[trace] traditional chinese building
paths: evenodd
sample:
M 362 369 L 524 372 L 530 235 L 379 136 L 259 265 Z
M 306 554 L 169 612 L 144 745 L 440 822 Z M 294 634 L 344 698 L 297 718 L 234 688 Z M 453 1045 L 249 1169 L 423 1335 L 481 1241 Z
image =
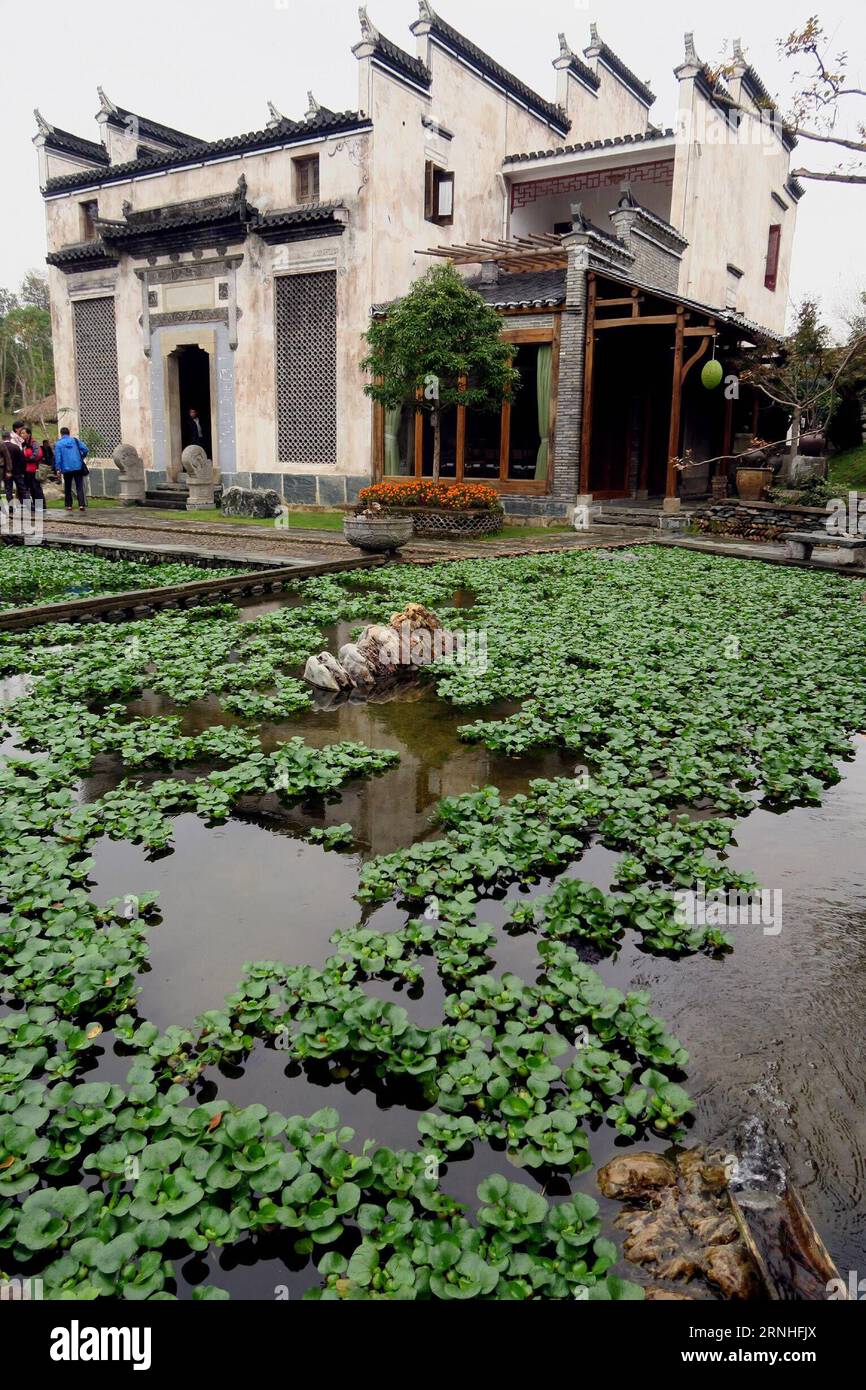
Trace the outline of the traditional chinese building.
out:
M 711 356 L 765 350 L 783 330 L 797 203 L 803 191 L 789 173 L 793 141 L 738 43 L 723 80 L 699 59 L 690 34 L 677 68 L 676 124 L 662 129 L 651 118 L 655 95 L 590 26 L 590 43 L 578 54 L 561 34 L 550 97 L 539 95 L 421 1 L 411 51 L 380 34 L 362 8 L 356 110 L 334 111 L 314 100 L 297 120 L 268 103 L 268 119 L 259 130 L 209 141 L 124 109 L 99 89 L 98 140 L 74 136 L 37 113 L 40 180 L 45 202 L 58 399 L 71 426 L 97 438 L 94 490 L 116 495 L 119 480 L 109 458 L 121 440 L 140 450 L 152 488 L 177 478 L 190 408 L 195 409 L 222 482 L 273 488 L 289 503 L 350 503 L 371 477 L 424 475 L 432 472 L 432 441 L 421 413 L 371 408 L 359 366 L 370 315 L 400 296 L 437 256 L 451 258 L 499 313 L 521 373 L 522 389 L 498 416 L 455 410 L 443 418 L 443 477 L 489 480 L 513 513 L 565 514 L 577 495 L 654 497 L 683 487 L 671 457 L 713 458 L 762 428 L 756 401 L 708 394 L 693 367 Z M 707 489 L 709 469 L 685 474 L 690 490 Z

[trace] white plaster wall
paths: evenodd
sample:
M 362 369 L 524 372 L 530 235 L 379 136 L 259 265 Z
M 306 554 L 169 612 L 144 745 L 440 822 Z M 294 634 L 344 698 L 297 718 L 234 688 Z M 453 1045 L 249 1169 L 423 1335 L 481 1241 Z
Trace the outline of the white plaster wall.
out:
M 242 173 L 247 178 L 247 200 L 262 212 L 290 207 L 293 201 L 293 157 L 320 154 L 320 199 L 344 201 L 350 212 L 343 236 L 319 238 L 272 247 L 255 237 L 228 251 L 245 257 L 237 272 L 238 344 L 235 356 L 237 471 L 280 472 L 276 445 L 273 274 L 280 268 L 315 269 L 333 266 L 337 272 L 338 351 L 338 473 L 358 473 L 368 469 L 370 449 L 370 410 L 359 365 L 371 299 L 368 256 L 370 135 L 362 134 L 324 140 L 281 151 L 105 186 L 98 191 L 100 217 L 122 219 L 122 203 L 128 199 L 135 211 L 233 192 Z M 143 349 L 141 283 L 134 271 L 148 267 L 146 260 L 123 257 L 117 270 L 82 272 L 70 276 L 51 268 L 52 316 L 59 398 L 62 404 L 78 404 L 70 290 L 113 285 L 116 297 L 117 345 L 123 439 L 137 446 L 148 468 L 153 467 L 150 398 L 150 364 Z M 74 193 L 46 202 L 47 247 L 52 251 L 80 240 L 79 202 L 97 195 Z M 333 474 L 335 468 L 304 465 L 299 471 Z M 169 257 L 159 257 L 157 266 L 171 265 Z M 195 259 L 185 252 L 182 262 Z
M 679 292 L 719 307 L 724 307 L 729 261 L 744 271 L 737 299 L 737 311 L 779 333 L 785 330 L 791 254 L 796 222 L 796 204 L 784 190 L 791 158 L 776 136 L 747 119 L 735 135 L 689 79 L 680 83 L 680 112 L 686 116 L 691 138 L 677 140 L 671 219 L 690 241 L 683 259 Z M 768 231 L 774 222 L 782 227 L 776 291 L 764 287 Z M 775 191 L 789 206 L 784 212 L 771 197 Z
M 647 129 L 651 122 L 650 110 L 608 69 L 597 60 L 589 60 L 587 64 L 601 81 L 596 95 L 590 92 L 569 73 L 567 110 L 572 124 L 567 143 L 579 143 L 589 140 L 641 133 Z

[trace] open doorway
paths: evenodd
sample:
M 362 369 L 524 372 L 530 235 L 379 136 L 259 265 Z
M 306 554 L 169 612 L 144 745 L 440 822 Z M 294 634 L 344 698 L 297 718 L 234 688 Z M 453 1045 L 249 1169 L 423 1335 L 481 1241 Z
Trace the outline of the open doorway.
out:
M 184 344 L 176 349 L 182 448 L 199 443 L 205 450 L 208 458 L 213 459 L 211 428 L 211 396 L 210 355 L 196 344 Z M 190 411 L 196 411 L 195 417 L 191 415 Z

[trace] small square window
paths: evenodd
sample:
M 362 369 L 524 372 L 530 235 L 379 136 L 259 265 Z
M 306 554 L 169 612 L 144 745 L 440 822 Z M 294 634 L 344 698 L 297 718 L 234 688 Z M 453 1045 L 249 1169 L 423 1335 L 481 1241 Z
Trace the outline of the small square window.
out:
M 439 168 L 431 161 L 427 161 L 425 168 L 425 219 L 440 225 L 452 225 L 454 218 L 454 173 Z
M 79 203 L 80 215 L 80 238 L 83 243 L 96 240 L 98 235 L 96 227 L 96 222 L 98 215 L 98 200 L 89 200 Z
M 318 201 L 320 195 L 319 172 L 319 155 L 293 159 L 295 186 L 295 202 L 300 204 Z

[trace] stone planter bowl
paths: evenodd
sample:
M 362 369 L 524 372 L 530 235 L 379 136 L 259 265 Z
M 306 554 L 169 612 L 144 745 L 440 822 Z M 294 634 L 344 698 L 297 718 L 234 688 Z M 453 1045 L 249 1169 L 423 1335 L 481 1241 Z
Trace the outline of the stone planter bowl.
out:
M 380 517 L 346 516 L 343 521 L 343 530 L 345 538 L 350 544 L 365 552 L 374 553 L 393 553 L 412 539 L 414 529 L 411 517 L 384 516 Z
M 736 481 L 738 496 L 745 501 L 757 501 L 761 499 L 767 489 L 772 483 L 774 476 L 773 468 L 765 465 L 747 466 L 738 466 L 736 473 Z

